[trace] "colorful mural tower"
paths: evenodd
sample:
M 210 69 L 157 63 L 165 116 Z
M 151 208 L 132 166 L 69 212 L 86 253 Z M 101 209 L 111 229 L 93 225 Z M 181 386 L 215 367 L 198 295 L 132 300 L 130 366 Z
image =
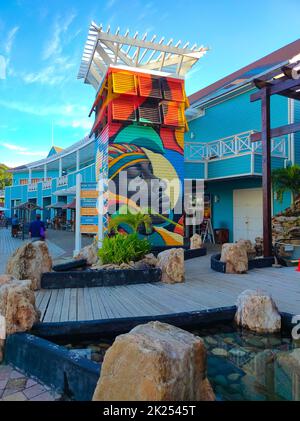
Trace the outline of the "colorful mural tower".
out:
M 182 188 L 184 176 L 184 134 L 187 129 L 187 124 L 185 116 L 185 108 L 189 105 L 185 92 L 183 79 L 156 75 L 148 73 L 110 67 L 94 104 L 96 111 L 95 123 L 92 130 L 96 138 L 96 177 L 114 181 L 116 189 L 113 193 L 109 187 L 107 209 L 109 217 L 115 213 L 138 212 L 145 212 L 145 208 L 140 207 L 135 201 L 131 200 L 130 192 L 125 188 L 121 189 L 120 185 L 125 177 L 128 185 L 132 179 L 139 177 L 146 182 L 148 187 L 147 191 L 148 197 L 143 200 L 143 204 L 147 203 L 147 207 L 152 219 L 152 233 L 139 233 L 146 236 L 153 245 L 160 246 L 178 246 L 183 244 L 183 213 L 179 214 L 175 210 L 183 207 L 177 202 L 182 201 Z M 167 213 L 152 213 L 151 205 L 153 201 L 150 196 L 153 192 L 154 180 L 163 181 L 162 186 L 168 184 L 159 194 L 159 201 L 169 201 L 170 205 Z M 164 211 L 162 204 L 160 208 Z M 172 192 L 169 186 L 173 187 Z
M 128 31 L 121 36 L 119 28 L 114 35 L 109 28 L 105 32 L 102 27 L 92 23 L 90 29 L 78 76 L 93 86 L 98 91 L 92 109 L 95 113 L 95 120 L 92 130 L 96 140 L 96 179 L 101 181 L 103 188 L 103 221 L 100 225 L 105 233 L 107 229 L 108 219 L 119 213 L 138 212 L 151 214 L 152 230 L 140 230 L 139 235 L 145 237 L 155 246 L 182 246 L 184 233 L 183 196 L 184 170 L 184 134 L 188 129 L 184 110 L 189 106 L 184 83 L 184 74 L 206 53 L 206 48 L 194 46 L 188 49 L 188 43 L 182 48 L 180 40 L 174 47 L 171 40 L 165 45 L 162 39 L 155 43 L 156 35 L 148 42 L 146 33 L 140 40 L 136 34 L 131 38 Z M 128 231 L 130 227 L 122 226 L 123 230 Z M 136 189 L 130 189 L 134 183 Z

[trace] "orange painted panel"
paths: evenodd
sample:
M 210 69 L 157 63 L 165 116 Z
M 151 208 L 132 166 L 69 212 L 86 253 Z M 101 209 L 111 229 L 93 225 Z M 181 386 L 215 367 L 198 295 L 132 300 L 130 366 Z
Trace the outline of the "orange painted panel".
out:
M 84 216 L 97 216 L 98 214 L 98 212 L 96 208 L 81 208 L 81 215 Z
M 184 114 L 184 109 L 182 105 L 177 103 L 168 101 L 168 102 L 163 103 L 162 107 L 163 111 L 164 119 L 164 124 L 177 127 L 184 127 L 186 122 Z
M 98 232 L 98 226 L 96 225 L 81 225 L 80 232 L 81 230 L 81 233 L 93 234 L 97 234 Z
M 81 198 L 98 198 L 99 194 L 97 190 L 82 190 L 81 193 Z
M 131 121 L 136 121 L 136 113 L 135 106 L 133 102 L 128 100 L 119 98 L 120 99 L 114 99 L 112 102 L 112 116 L 114 120 Z

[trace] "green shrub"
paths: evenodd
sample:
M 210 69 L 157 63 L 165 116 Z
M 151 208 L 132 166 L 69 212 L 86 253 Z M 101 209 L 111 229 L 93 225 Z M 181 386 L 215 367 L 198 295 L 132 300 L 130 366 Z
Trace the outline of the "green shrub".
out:
M 151 248 L 149 242 L 145 239 L 139 239 L 137 233 L 127 235 L 123 235 L 118 233 L 114 236 L 110 237 L 105 237 L 102 247 L 98 253 L 101 260 L 102 264 L 115 264 L 119 265 L 123 263 L 128 263 L 131 261 L 137 261 L 141 259 L 150 252 Z
M 128 210 L 127 214 L 120 214 L 112 216 L 109 222 L 108 229 L 110 231 L 117 231 L 120 225 L 124 224 L 130 227 L 133 232 L 138 232 L 141 225 L 144 225 L 147 233 L 151 233 L 151 216 L 147 214 L 144 214 L 140 212 L 136 213 L 132 213 Z

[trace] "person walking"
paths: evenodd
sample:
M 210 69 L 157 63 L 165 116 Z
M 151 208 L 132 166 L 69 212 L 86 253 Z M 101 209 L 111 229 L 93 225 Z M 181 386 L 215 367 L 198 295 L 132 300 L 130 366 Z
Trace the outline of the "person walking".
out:
M 45 239 L 45 234 L 46 230 L 44 222 L 41 219 L 41 215 L 39 214 L 36 215 L 36 220 L 30 223 L 29 230 L 29 234 L 32 241 L 44 241 Z
M 14 214 L 13 218 L 12 219 L 12 238 L 17 237 L 19 226 L 19 220 L 17 216 L 17 214 Z

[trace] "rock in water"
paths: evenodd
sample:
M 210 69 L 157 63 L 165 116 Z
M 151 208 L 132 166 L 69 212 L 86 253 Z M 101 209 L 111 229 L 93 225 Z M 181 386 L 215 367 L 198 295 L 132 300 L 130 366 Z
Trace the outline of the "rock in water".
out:
M 198 249 L 202 247 L 202 240 L 200 235 L 196 233 L 190 238 L 190 249 Z
M 237 311 L 235 316 L 235 320 L 238 325 L 259 333 L 271 333 L 280 331 L 281 327 L 281 318 L 276 305 L 271 296 L 268 295 L 262 292 L 250 290 L 247 290 L 240 294 L 237 300 Z
M 222 245 L 221 262 L 226 263 L 226 273 L 239 274 L 246 273 L 248 269 L 248 260 L 247 251 L 245 246 L 237 243 L 226 243 Z
M 277 385 L 281 386 L 278 388 L 280 396 L 289 401 L 300 401 L 300 390 L 299 386 L 300 372 L 300 347 L 290 351 L 279 352 L 276 356 L 275 365 L 274 373 L 275 371 L 275 380 Z
M 81 249 L 79 253 L 73 257 L 77 260 L 85 259 L 87 262 L 87 264 L 91 266 L 92 265 L 96 264 L 98 261 L 98 247 L 96 239 L 94 239 L 93 243 Z
M 0 314 L 6 319 L 6 335 L 18 332 L 22 332 L 30 330 L 32 328 L 33 324 L 39 321 L 40 314 L 35 305 L 35 294 L 30 288 L 30 281 L 26 280 L 22 281 L 15 280 L 1 286 L 0 287 Z
M 185 276 L 184 253 L 184 249 L 180 248 L 175 248 L 173 249 L 166 250 L 158 254 L 158 260 L 157 267 L 161 268 L 162 272 L 162 282 L 169 283 L 169 284 L 176 283 L 180 283 L 184 282 Z
M 108 350 L 105 355 L 101 370 L 101 374 L 93 397 L 93 401 L 191 401 L 214 400 L 215 397 L 210 384 L 206 376 L 206 351 L 203 340 L 183 330 L 170 325 L 158 322 L 151 322 L 144 325 L 139 325 L 127 334 L 118 336 L 113 344 Z
M 41 277 L 43 273 L 48 272 L 52 270 L 52 260 L 46 242 L 41 241 L 27 243 L 18 248 L 9 259 L 6 270 L 7 274 L 13 275 L 17 279 L 22 280 L 26 280 L 30 279 L 32 281 L 31 288 L 34 290 L 40 289 Z

